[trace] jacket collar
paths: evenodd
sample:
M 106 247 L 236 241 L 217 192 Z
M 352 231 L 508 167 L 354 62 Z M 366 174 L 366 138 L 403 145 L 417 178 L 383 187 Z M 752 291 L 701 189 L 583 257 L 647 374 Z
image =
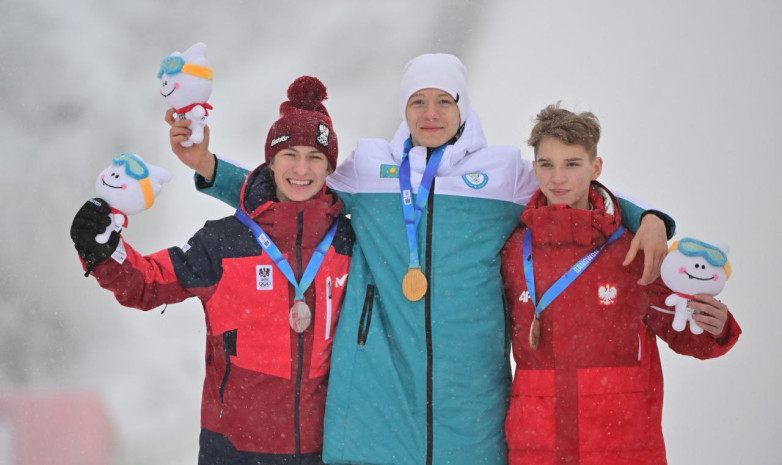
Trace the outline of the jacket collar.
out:
M 273 179 L 273 174 L 267 163 L 263 163 L 248 175 L 242 190 L 240 201 L 241 208 L 269 234 L 282 251 L 295 244 L 299 214 L 303 215 L 304 224 L 302 242 L 303 247 L 313 247 L 317 244 L 340 213 L 342 208 L 342 201 L 325 186 L 318 194 L 309 200 L 297 202 L 279 202 L 276 196 L 276 190 Z
M 538 190 L 529 201 L 520 219 L 531 229 L 534 244 L 539 245 L 554 244 L 558 246 L 575 244 L 585 246 L 598 246 L 605 242 L 621 224 L 621 213 L 615 196 L 600 183 L 593 181 L 589 194 L 591 209 L 587 210 L 574 209 L 566 205 L 548 205 L 542 191 Z
M 479 117 L 472 109 L 466 121 L 464 129 L 458 140 L 453 144 L 447 146 L 441 162 L 436 173 L 437 176 L 445 176 L 454 173 L 464 159 L 470 154 L 486 147 L 487 143 Z M 401 164 L 404 151 L 404 143 L 410 136 L 410 130 L 406 122 L 403 120 L 389 144 L 395 162 Z M 415 147 L 410 151 L 411 169 L 422 173 L 425 168 L 427 151 L 425 147 Z

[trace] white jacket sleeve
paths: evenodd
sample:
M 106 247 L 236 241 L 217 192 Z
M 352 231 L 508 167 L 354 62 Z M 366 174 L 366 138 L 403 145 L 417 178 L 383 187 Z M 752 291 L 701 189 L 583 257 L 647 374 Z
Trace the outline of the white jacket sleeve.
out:
M 539 187 L 538 183 L 532 168 L 532 162 L 519 156 L 517 160 L 516 169 L 516 176 L 514 194 L 513 198 L 515 203 L 526 205 L 529 200 Z

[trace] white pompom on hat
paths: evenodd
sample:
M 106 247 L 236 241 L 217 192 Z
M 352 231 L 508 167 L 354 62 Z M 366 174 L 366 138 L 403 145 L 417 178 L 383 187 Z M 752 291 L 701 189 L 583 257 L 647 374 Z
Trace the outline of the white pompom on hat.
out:
M 417 56 L 408 62 L 404 69 L 400 87 L 400 107 L 403 119 L 406 119 L 406 109 L 409 98 L 416 92 L 422 89 L 431 88 L 440 89 L 448 93 L 456 100 L 460 113 L 460 121 L 464 123 L 471 109 L 469 96 L 467 91 L 466 78 L 466 68 L 455 55 L 440 53 L 431 53 Z

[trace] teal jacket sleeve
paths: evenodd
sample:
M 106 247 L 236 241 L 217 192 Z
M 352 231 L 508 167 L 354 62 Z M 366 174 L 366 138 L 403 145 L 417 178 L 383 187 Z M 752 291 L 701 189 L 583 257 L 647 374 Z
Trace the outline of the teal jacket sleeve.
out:
M 196 173 L 195 180 L 197 189 L 202 192 L 226 203 L 236 209 L 239 205 L 241 190 L 249 171 L 224 160 L 216 159 L 215 179 L 207 180 Z M 628 200 L 623 196 L 617 195 L 622 214 L 623 224 L 627 229 L 634 233 L 640 228 L 641 221 L 646 214 L 653 214 L 661 219 L 665 223 L 667 238 L 671 239 L 675 233 L 675 221 L 668 215 L 660 211 L 642 207 L 639 201 Z M 353 155 L 348 160 L 338 167 L 336 172 L 329 177 L 329 184 L 338 194 L 344 203 L 344 212 L 349 214 L 351 201 L 350 189 L 338 182 L 346 176 L 341 176 L 352 167 Z M 351 179 L 348 175 L 347 179 Z
M 197 190 L 226 203 L 234 208 L 238 208 L 240 200 L 241 190 L 249 171 L 243 168 L 226 161 L 216 158 L 215 175 L 214 179 L 208 180 L 196 173 L 195 178 L 195 182 Z
M 624 227 L 634 233 L 640 228 L 641 221 L 646 214 L 652 214 L 660 218 L 665 223 L 667 239 L 671 239 L 675 233 L 675 221 L 668 215 L 658 210 L 650 209 L 646 209 L 630 200 L 617 196 L 622 215 L 622 222 Z

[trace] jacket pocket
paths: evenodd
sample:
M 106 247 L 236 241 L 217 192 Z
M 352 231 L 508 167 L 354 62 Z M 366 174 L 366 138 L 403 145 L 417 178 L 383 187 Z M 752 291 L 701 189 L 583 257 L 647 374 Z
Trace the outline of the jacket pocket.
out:
M 236 356 L 237 352 L 236 348 L 237 344 L 237 338 L 238 330 L 234 329 L 223 333 L 223 346 L 226 362 L 226 366 L 223 378 L 220 385 L 219 394 L 219 399 L 221 406 L 220 416 L 222 419 L 223 413 L 224 395 L 227 384 L 230 377 L 231 367 L 231 356 Z
M 580 370 L 578 374 L 579 394 L 579 426 L 582 451 L 589 452 L 632 450 L 640 450 L 651 447 L 655 439 L 662 436 L 660 431 L 661 419 L 661 398 L 650 389 L 650 379 L 648 366 L 633 367 L 600 367 Z
M 533 455 L 556 450 L 556 399 L 555 395 L 556 383 L 554 370 L 517 370 L 514 379 L 509 409 L 506 418 L 505 426 L 508 445 L 512 455 L 523 456 L 528 453 Z
M 359 323 L 358 330 L 357 342 L 359 346 L 365 346 L 368 335 L 371 322 L 374 301 L 375 285 L 369 284 L 367 288 L 363 307 Z

